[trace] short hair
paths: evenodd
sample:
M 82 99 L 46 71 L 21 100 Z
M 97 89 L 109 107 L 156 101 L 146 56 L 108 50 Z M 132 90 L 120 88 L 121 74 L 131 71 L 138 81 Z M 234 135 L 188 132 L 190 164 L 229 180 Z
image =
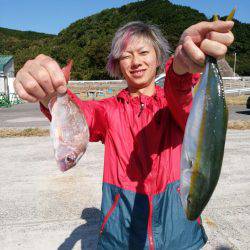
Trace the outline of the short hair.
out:
M 111 49 L 106 67 L 107 70 L 111 77 L 122 78 L 122 72 L 120 71 L 119 60 L 123 51 L 126 47 L 127 43 L 131 37 L 144 38 L 150 42 L 151 42 L 155 50 L 158 62 L 159 62 L 159 66 L 157 70 L 157 74 L 165 70 L 165 64 L 169 56 L 169 44 L 162 34 L 159 28 L 153 25 L 146 24 L 140 21 L 133 21 L 135 22 L 130 22 L 123 26 L 118 29 L 112 41 Z

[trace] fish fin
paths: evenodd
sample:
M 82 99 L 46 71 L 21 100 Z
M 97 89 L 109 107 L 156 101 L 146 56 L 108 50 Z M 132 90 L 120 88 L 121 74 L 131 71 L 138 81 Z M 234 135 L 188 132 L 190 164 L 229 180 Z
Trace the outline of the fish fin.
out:
M 67 83 L 68 83 L 68 82 L 70 78 L 71 69 L 73 64 L 73 60 L 71 58 L 69 61 L 68 59 L 67 65 L 64 67 L 62 69 L 64 75 Z
M 226 19 L 226 21 L 232 21 L 236 10 L 236 7 L 234 7 L 232 11 L 230 13 Z

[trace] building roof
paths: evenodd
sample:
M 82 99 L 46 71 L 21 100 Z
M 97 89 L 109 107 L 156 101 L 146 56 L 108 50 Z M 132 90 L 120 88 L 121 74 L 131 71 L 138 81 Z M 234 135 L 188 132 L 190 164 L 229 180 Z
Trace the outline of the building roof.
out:
M 2 71 L 3 73 L 4 67 L 9 61 L 13 59 L 13 56 L 7 55 L 0 55 L 0 73 Z

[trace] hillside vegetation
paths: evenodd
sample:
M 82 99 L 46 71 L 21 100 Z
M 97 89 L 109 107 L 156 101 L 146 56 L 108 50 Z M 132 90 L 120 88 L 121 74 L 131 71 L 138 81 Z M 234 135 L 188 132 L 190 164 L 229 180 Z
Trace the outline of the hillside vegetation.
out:
M 67 59 L 72 58 L 74 62 L 72 74 L 72 79 L 109 79 L 105 67 L 113 36 L 118 27 L 130 21 L 134 21 L 138 20 L 158 25 L 170 43 L 173 51 L 178 42 L 180 36 L 185 29 L 191 25 L 201 21 L 207 20 L 206 16 L 196 10 L 186 7 L 175 5 L 165 0 L 146 0 L 128 4 L 118 8 L 107 9 L 99 13 L 77 21 L 61 31 L 57 36 L 53 36 L 34 32 L 9 31 L 4 33 L 0 30 L 1 39 L 0 42 L 0 52 L 6 54 L 13 54 L 15 57 L 15 66 L 17 71 L 28 59 L 36 57 L 40 52 L 54 57 L 62 66 L 66 63 Z M 226 58 L 231 66 L 233 65 L 234 55 L 235 50 L 237 53 L 237 66 L 236 70 L 239 75 L 250 75 L 250 69 L 249 65 L 250 57 L 250 24 L 243 24 L 236 20 L 235 21 L 234 33 L 235 37 L 235 43 L 230 47 Z

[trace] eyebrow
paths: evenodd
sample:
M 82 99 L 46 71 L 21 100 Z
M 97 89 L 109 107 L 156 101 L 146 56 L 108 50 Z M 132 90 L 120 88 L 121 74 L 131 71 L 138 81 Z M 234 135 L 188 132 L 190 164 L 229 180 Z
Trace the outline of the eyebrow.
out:
M 144 50 L 145 48 L 145 46 L 143 46 L 139 48 L 138 47 L 137 51 Z M 128 50 L 123 51 L 125 52 L 132 53 L 134 51 Z

